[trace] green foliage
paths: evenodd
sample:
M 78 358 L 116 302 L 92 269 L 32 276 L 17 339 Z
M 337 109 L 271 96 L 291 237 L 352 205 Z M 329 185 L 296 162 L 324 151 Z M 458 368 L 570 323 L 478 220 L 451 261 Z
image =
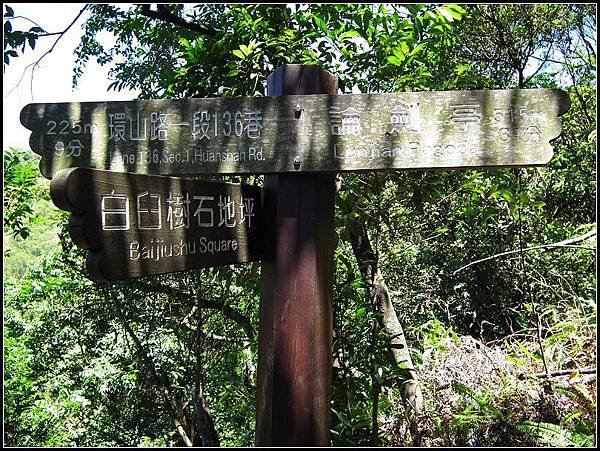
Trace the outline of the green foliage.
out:
M 240 344 L 223 351 L 223 344 L 198 337 L 192 355 L 185 345 L 194 339 L 193 330 L 181 329 L 180 321 L 164 322 L 165 315 L 174 309 L 189 310 L 190 305 L 183 306 L 171 296 L 169 303 L 154 293 L 141 294 L 130 285 L 113 287 L 111 292 L 86 280 L 79 268 L 71 268 L 58 253 L 32 269 L 18 284 L 6 286 L 5 343 L 5 389 L 10 392 L 6 404 L 6 438 L 11 443 L 42 446 L 138 445 L 142 442 L 165 443 L 171 446 L 180 443 L 164 401 L 161 384 L 171 387 L 175 398 L 186 399 L 196 379 L 208 373 L 204 386 L 209 406 L 221 406 L 214 415 L 223 439 L 232 444 L 249 444 L 253 440 L 251 434 L 238 434 L 239 430 L 251 431 L 254 395 L 243 382 L 244 374 L 238 372 L 246 356 Z M 205 314 L 201 321 L 207 334 L 219 333 L 231 338 L 240 334 L 215 314 Z M 125 320 L 148 353 L 144 358 L 121 322 Z M 203 295 L 211 295 L 210 284 L 202 283 L 198 275 L 188 275 L 189 281 L 204 288 Z M 162 382 L 158 383 L 153 377 L 149 365 L 154 365 Z M 205 363 L 199 368 L 195 356 Z
M 110 68 L 113 89 L 140 89 L 142 98 L 168 98 L 266 95 L 266 79 L 283 63 L 319 64 L 338 76 L 341 92 L 379 92 L 514 87 L 562 87 L 568 91 L 573 106 L 563 118 L 563 135 L 554 141 L 555 156 L 547 167 L 532 169 L 363 173 L 344 173 L 336 201 L 332 424 L 333 445 L 514 446 L 563 443 L 589 447 L 595 440 L 595 379 L 576 378 L 576 369 L 595 366 L 595 253 L 586 248 L 566 248 L 510 254 L 461 268 L 489 256 L 579 236 L 595 228 L 596 87 L 593 37 L 595 7 L 583 5 L 534 5 L 202 4 L 185 11 L 181 5 L 165 5 L 169 13 L 216 30 L 212 36 L 144 16 L 140 5 L 94 4 L 86 22 L 74 74 L 74 84 L 91 58 Z M 257 263 L 137 279 L 107 286 L 91 284 L 83 275 L 85 252 L 74 247 L 65 231 L 66 214 L 51 213 L 46 185 L 33 185 L 30 161 L 16 152 L 5 156 L 5 194 L 14 192 L 16 214 L 9 231 L 30 230 L 29 238 L 8 241 L 13 268 L 5 280 L 5 444 L 27 446 L 183 446 L 167 401 L 188 420 L 193 418 L 193 392 L 201 387 L 223 446 L 247 446 L 253 443 L 260 267 Z M 381 325 L 381 314 L 371 306 L 371 281 L 361 274 L 348 237 L 362 221 L 373 247 L 372 262 L 382 274 L 407 337 L 425 395 L 425 411 L 409 424 L 401 397 L 405 368 L 394 360 L 390 338 Z M 545 383 L 530 375 L 544 372 L 542 354 L 552 371 L 572 369 L 574 376 Z M 105 48 L 98 37 L 105 31 L 115 35 L 115 46 Z M 59 243 L 51 241 L 57 222 L 60 226 Z M 243 180 L 260 185 L 260 176 Z
M 267 76 L 278 66 L 285 63 L 318 64 L 338 75 L 340 88 L 348 93 L 354 87 L 364 92 L 424 88 L 431 76 L 426 69 L 427 62 L 440 42 L 450 46 L 452 24 L 461 18 L 464 10 L 456 5 L 434 8 L 418 5 L 407 10 L 366 4 L 347 5 L 298 5 L 292 9 L 278 5 L 200 5 L 182 17 L 202 23 L 217 30 L 215 36 L 201 35 L 181 28 L 176 35 L 172 33 L 171 25 L 151 20 L 140 14 L 140 7 L 134 7 L 125 12 L 110 5 L 92 5 L 92 17 L 85 24 L 85 34 L 77 51 L 78 59 L 74 79 L 75 84 L 90 57 L 95 57 L 100 64 L 113 64 L 110 74 L 116 78 L 110 87 L 119 90 L 125 87 L 141 89 L 143 98 L 191 96 L 232 96 L 265 94 Z M 103 30 L 113 31 L 117 39 L 115 47 L 105 50 L 95 37 Z
M 420 329 L 420 333 L 430 337 L 429 343 L 422 346 L 421 381 L 425 389 L 428 406 L 419 419 L 423 446 L 508 446 L 531 446 L 535 445 L 558 446 L 559 436 L 546 436 L 544 427 L 537 431 L 532 425 L 544 424 L 553 432 L 562 431 L 562 439 L 576 441 L 579 446 L 593 446 L 595 438 L 595 375 L 580 375 L 575 368 L 569 378 L 562 377 L 541 383 L 533 373 L 540 371 L 542 364 L 535 352 L 535 331 L 529 331 L 486 344 L 469 336 L 458 335 L 436 324 Z M 576 302 L 561 306 L 561 311 L 568 309 L 571 313 L 569 320 L 563 319 L 563 326 L 571 321 L 579 321 L 583 312 Z M 590 364 L 581 358 L 580 350 L 565 345 L 564 358 L 579 359 L 578 364 Z M 595 340 L 595 329 L 587 328 L 578 333 L 580 340 Z M 551 359 L 552 364 L 562 365 L 564 363 Z M 568 342 L 566 338 L 556 338 Z
M 553 62 L 560 58 L 556 49 L 572 39 L 572 35 L 587 28 L 588 40 L 595 32 L 589 29 L 589 23 L 584 23 L 583 17 L 596 14 L 594 8 L 585 11 L 586 7 L 582 5 L 536 4 L 522 4 L 520 5 L 479 5 L 468 8 L 468 13 L 457 25 L 457 47 L 448 48 L 447 57 L 465 64 L 482 87 L 505 86 L 527 88 L 537 74 L 547 69 L 552 70 Z
M 555 424 L 530 421 L 525 421 L 516 427 L 521 431 L 526 432 L 534 437 L 542 445 L 556 447 L 566 447 L 573 446 L 577 447 L 594 446 L 591 437 L 580 434 L 570 432 Z
M 13 8 L 7 5 L 4 5 L 5 9 L 4 16 L 4 37 L 3 41 L 4 45 L 4 68 L 10 64 L 10 58 L 18 57 L 17 49 L 24 54 L 27 43 L 31 49 L 35 49 L 36 42 L 40 35 L 44 35 L 45 31 L 37 25 L 30 27 L 28 31 L 13 30 L 13 24 L 16 19 Z
M 9 229 L 13 236 L 24 239 L 28 237 L 30 232 L 30 228 L 28 223 L 33 213 L 31 205 L 34 197 L 34 188 L 38 175 L 38 171 L 36 161 L 28 158 L 26 152 L 13 148 L 4 151 L 3 157 L 4 179 L 4 195 L 3 200 L 4 214 L 3 223 L 5 228 Z

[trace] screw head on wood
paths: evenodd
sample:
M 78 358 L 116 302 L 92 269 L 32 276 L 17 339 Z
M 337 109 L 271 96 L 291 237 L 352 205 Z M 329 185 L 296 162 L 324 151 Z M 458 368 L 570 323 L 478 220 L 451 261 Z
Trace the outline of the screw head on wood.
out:
M 297 103 L 294 107 L 294 113 L 297 118 L 300 116 L 302 109 L 300 105 L 298 104 Z
M 299 168 L 301 164 L 301 160 L 300 156 L 296 155 L 293 161 L 294 167 L 296 170 L 299 169 Z

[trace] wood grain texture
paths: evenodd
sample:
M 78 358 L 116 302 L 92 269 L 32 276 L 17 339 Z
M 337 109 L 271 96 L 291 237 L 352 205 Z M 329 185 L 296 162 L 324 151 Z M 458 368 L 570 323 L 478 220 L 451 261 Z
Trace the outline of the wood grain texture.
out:
M 270 175 L 265 177 L 265 240 L 261 276 L 261 293 L 257 395 L 256 446 L 326 446 L 330 444 L 332 364 L 332 311 L 333 277 L 335 183 L 333 174 L 299 174 Z M 268 90 L 271 95 L 325 93 L 337 91 L 337 78 L 317 66 L 283 65 L 268 78 Z
M 71 168 L 58 171 L 51 181 L 51 197 L 56 206 L 73 213 L 69 222 L 69 233 L 75 244 L 88 250 L 87 267 L 90 277 L 96 281 L 107 281 L 236 263 L 255 261 L 260 258 L 260 233 L 262 210 L 262 188 L 245 185 L 189 180 L 179 178 L 118 173 L 87 168 Z
M 277 97 L 222 99 L 148 100 L 112 102 L 29 104 L 21 112 L 21 123 L 32 131 L 30 147 L 43 157 L 40 166 L 41 173 L 49 178 L 60 169 L 77 166 L 145 174 L 178 175 L 206 174 L 320 172 L 397 169 L 417 169 L 504 166 L 532 166 L 546 164 L 552 157 L 551 141 L 561 133 L 560 116 L 569 109 L 569 97 L 562 90 L 532 89 L 514 90 L 413 92 L 387 94 L 311 95 L 288 95 Z

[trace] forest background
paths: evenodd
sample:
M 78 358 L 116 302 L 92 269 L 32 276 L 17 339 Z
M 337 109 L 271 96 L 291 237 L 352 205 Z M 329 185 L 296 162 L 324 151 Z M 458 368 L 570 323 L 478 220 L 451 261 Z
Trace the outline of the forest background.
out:
M 92 60 L 108 67 L 112 90 L 133 89 L 144 99 L 266 95 L 266 77 L 284 63 L 318 64 L 339 77 L 341 93 L 471 89 L 560 88 L 570 94 L 571 108 L 562 118 L 563 134 L 553 142 L 554 158 L 543 168 L 347 173 L 340 176 L 336 201 L 332 427 L 332 445 L 435 446 L 596 446 L 596 6 L 592 4 L 468 5 L 449 4 L 171 5 L 166 6 L 89 4 L 83 26 L 84 33 L 74 58 L 74 85 Z M 141 278 L 113 284 L 94 284 L 85 277 L 85 252 L 75 247 L 66 233 L 67 214 L 53 207 L 49 197 L 49 181 L 39 177 L 38 158 L 28 149 L 4 148 L 4 286 L 4 444 L 12 446 L 162 446 L 199 445 L 252 446 L 254 437 L 260 263 L 253 263 Z M 4 70 L 41 40 L 62 36 L 19 18 L 19 4 L 4 7 Z M 225 178 L 261 186 L 262 176 Z M 97 38 L 106 31 L 114 35 L 114 45 L 104 46 Z

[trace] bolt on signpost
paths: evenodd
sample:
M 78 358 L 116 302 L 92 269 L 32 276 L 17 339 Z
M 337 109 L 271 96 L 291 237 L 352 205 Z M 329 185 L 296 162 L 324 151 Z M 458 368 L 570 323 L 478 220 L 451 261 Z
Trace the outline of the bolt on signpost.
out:
M 268 78 L 268 97 L 39 104 L 29 104 L 21 111 L 21 122 L 31 131 L 30 148 L 41 155 L 40 172 L 52 180 L 51 193 L 57 207 L 73 212 L 68 229 L 76 244 L 88 250 L 87 268 L 92 280 L 106 281 L 258 260 L 262 262 L 256 429 L 256 445 L 329 445 L 332 350 L 332 314 L 335 172 L 351 171 L 540 166 L 552 159 L 551 141 L 561 133 L 560 116 L 569 109 L 569 98 L 563 91 L 550 89 L 418 92 L 337 95 L 337 77 L 316 66 L 283 65 Z M 266 174 L 264 188 L 182 179 L 178 176 L 203 174 Z

